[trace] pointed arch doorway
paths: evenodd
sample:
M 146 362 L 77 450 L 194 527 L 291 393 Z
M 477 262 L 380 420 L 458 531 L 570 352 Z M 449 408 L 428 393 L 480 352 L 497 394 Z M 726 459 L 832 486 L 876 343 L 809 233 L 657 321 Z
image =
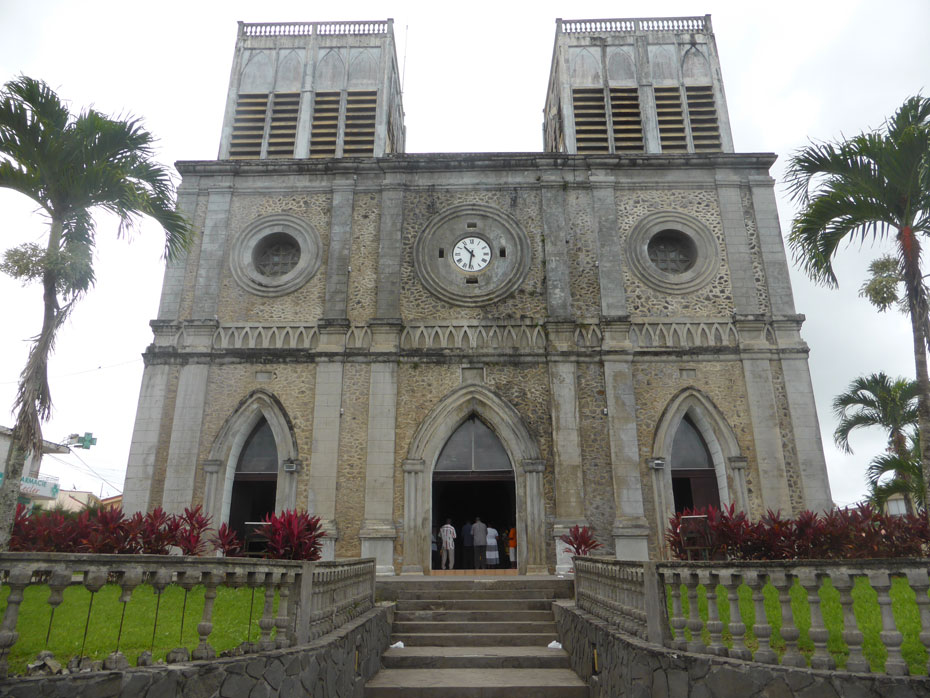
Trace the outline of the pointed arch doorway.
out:
M 513 467 L 501 441 L 487 425 L 475 414 L 471 414 L 447 440 L 440 453 L 433 471 L 432 484 L 432 527 L 437 530 L 450 517 L 460 537 L 457 541 L 455 569 L 472 569 L 476 566 L 470 550 L 466 550 L 461 535 L 463 524 L 473 522 L 476 516 L 501 534 L 516 524 L 516 486 Z M 499 555 L 498 567 L 510 567 L 510 562 L 504 554 L 507 546 L 500 540 L 498 545 Z M 433 560 L 433 568 L 438 568 L 437 561 Z

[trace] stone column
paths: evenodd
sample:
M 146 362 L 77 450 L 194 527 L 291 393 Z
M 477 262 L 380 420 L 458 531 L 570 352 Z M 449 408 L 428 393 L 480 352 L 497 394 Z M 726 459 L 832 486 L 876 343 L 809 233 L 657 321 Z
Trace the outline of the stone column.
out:
M 317 353 L 334 355 L 331 360 L 317 362 L 314 401 L 313 424 L 307 509 L 311 514 L 319 516 L 327 535 L 324 539 L 323 560 L 334 559 L 334 548 L 338 535 L 335 518 L 336 500 L 336 484 L 339 455 L 339 442 L 342 411 L 342 400 L 344 365 L 341 355 L 345 347 L 345 335 L 348 328 L 348 321 L 321 321 L 319 325 L 320 335 Z
M 556 574 L 568 573 L 572 567 L 570 556 L 564 552 L 565 546 L 558 538 L 575 525 L 585 525 L 583 499 L 583 480 L 575 363 L 571 361 L 549 360 L 549 372 L 551 399 L 553 453 L 555 477 L 555 501 L 556 509 L 553 533 L 556 552 Z M 550 322 L 547 326 L 551 345 L 555 351 L 564 351 L 573 344 L 574 323 Z
M 278 480 L 275 509 L 279 513 L 285 510 L 297 508 L 297 489 L 298 477 L 303 468 L 303 464 L 301 459 L 293 458 L 288 458 L 280 462 L 278 472 Z
M 525 478 L 525 522 L 518 522 L 518 547 L 519 573 L 524 574 L 547 574 L 544 500 L 543 495 L 543 476 L 545 465 L 544 461 L 526 459 L 521 464 Z M 525 530 L 521 530 L 521 523 L 525 523 Z
M 800 336 L 800 326 L 803 316 L 773 322 L 778 343 L 793 436 L 803 491 L 804 507 L 813 511 L 829 511 L 834 507 L 826 467 L 821 436 L 808 363 L 808 348 Z
M 673 506 L 671 484 L 671 477 L 665 458 L 647 458 L 646 462 L 651 471 L 656 521 L 656 528 L 658 535 L 658 547 L 662 558 L 666 557 L 665 553 L 664 534 L 667 528 L 669 519 L 673 513 Z
M 326 264 L 326 290 L 324 312 L 324 319 L 342 319 L 347 317 L 348 270 L 351 244 L 353 206 L 354 206 L 354 185 L 352 181 L 342 179 L 333 183 L 331 227 L 328 256 Z
M 404 475 L 404 549 L 402 574 L 423 574 L 425 569 L 429 569 L 429 545 L 428 524 L 425 519 L 424 494 L 424 477 L 425 464 L 422 459 L 405 459 L 402 464 Z
M 396 534 L 393 517 L 394 472 L 397 386 L 397 361 L 385 361 L 372 364 L 369 395 L 366 477 L 365 486 L 365 512 L 360 532 L 362 557 L 376 557 L 376 574 L 394 574 L 394 541 Z M 375 322 L 372 326 L 372 351 L 385 350 L 395 352 L 400 334 L 400 324 L 392 322 L 388 324 Z
M 716 181 L 718 200 L 726 246 L 735 313 L 739 315 L 757 314 L 764 311 L 760 306 L 758 292 L 754 275 L 740 192 L 739 180 L 735 178 L 727 178 L 718 175 Z
M 183 294 L 188 257 L 188 253 L 184 253 L 177 259 L 166 263 L 158 313 L 158 320 L 173 321 L 179 320 L 180 301 Z M 198 194 L 199 177 L 188 175 L 183 180 L 178 189 L 177 200 L 177 208 L 192 222 L 196 209 Z
M 572 316 L 572 301 L 571 297 L 569 263 L 566 245 L 568 227 L 565 217 L 566 206 L 564 184 L 561 178 L 553 182 L 552 176 L 547 175 L 547 180 L 541 188 L 542 220 L 545 248 L 545 267 L 548 317 L 557 319 L 568 318 Z
M 180 371 L 167 460 L 162 506 L 167 513 L 182 513 L 185 508 L 191 506 L 195 480 L 196 466 L 199 459 L 200 441 L 210 366 L 199 358 L 189 357 L 190 363 L 183 365 Z M 186 353 L 204 355 L 211 350 L 213 335 L 218 325 L 216 321 L 188 321 L 183 324 L 181 343 L 181 356 Z
M 789 274 L 789 270 L 779 223 L 774 190 L 774 181 L 770 176 L 749 177 L 751 196 L 760 242 L 760 250 L 767 283 L 772 312 L 774 316 L 794 315 L 795 309 Z
M 217 306 L 227 242 L 229 235 L 228 225 L 229 211 L 232 195 L 232 177 L 217 177 L 211 179 L 211 186 L 209 190 L 205 223 L 201 242 L 196 274 L 192 315 L 193 319 L 215 318 L 217 314 Z
M 224 466 L 224 462 L 217 459 L 205 459 L 202 463 L 202 469 L 204 473 L 204 491 L 203 506 L 204 514 L 211 518 L 215 530 L 222 524 L 222 491 L 224 483 L 219 480 L 218 474 Z
M 397 175 L 387 175 L 382 189 L 381 200 L 378 270 L 377 305 L 376 313 L 378 318 L 400 318 L 400 275 L 398 271 L 401 267 L 402 254 L 403 214 L 403 206 L 404 194 L 402 177 Z
M 791 511 L 784 456 L 771 370 L 772 351 L 764 339 L 764 323 L 750 320 L 737 321 L 750 417 L 760 480 L 759 492 L 762 500 L 763 509 L 780 510 L 786 514 Z
M 154 476 L 156 456 L 161 430 L 164 406 L 171 367 L 166 365 L 149 363 L 144 370 L 133 430 L 123 490 L 123 511 L 128 515 L 138 512 L 144 513 L 148 511 L 150 501 L 152 480 Z
M 729 468 L 733 475 L 733 502 L 738 510 L 742 510 L 749 516 L 750 514 L 748 492 L 746 477 L 746 471 L 748 459 L 742 456 L 732 456 L 728 458 Z

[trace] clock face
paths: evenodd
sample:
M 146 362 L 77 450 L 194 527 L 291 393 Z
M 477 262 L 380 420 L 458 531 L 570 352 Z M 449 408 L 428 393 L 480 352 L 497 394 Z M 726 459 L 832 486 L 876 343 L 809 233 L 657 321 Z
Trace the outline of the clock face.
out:
M 491 257 L 491 249 L 488 243 L 480 237 L 465 237 L 457 242 L 453 249 L 453 261 L 462 270 L 468 272 L 475 272 L 483 270 L 489 264 Z

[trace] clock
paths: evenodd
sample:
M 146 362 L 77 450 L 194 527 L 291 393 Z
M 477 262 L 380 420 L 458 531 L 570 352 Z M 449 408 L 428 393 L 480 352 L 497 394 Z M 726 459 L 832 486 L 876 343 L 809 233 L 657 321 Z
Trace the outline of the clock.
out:
M 434 215 L 416 237 L 413 248 L 414 267 L 420 281 L 431 294 L 451 305 L 463 307 L 477 307 L 500 301 L 520 287 L 527 275 L 532 257 L 530 239 L 518 221 L 510 214 L 496 207 L 476 202 L 451 206 Z
M 452 256 L 454 263 L 462 270 L 468 272 L 479 272 L 489 265 L 491 257 L 491 248 L 485 240 L 477 237 L 466 237 L 458 241 L 454 246 Z

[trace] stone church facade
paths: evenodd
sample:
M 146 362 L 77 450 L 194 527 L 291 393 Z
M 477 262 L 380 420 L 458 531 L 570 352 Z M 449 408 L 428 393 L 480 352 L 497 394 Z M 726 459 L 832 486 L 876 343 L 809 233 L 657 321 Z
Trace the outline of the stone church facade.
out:
M 544 120 L 543 153 L 407 154 L 392 22 L 240 24 L 218 160 L 180 163 L 179 203 L 200 233 L 185 260 L 169 264 L 145 368 L 124 490 L 126 511 L 203 505 L 217 525 L 225 520 L 243 529 L 269 511 L 299 507 L 321 517 L 328 533 L 325 557 L 375 556 L 380 574 L 429 570 L 431 530 L 451 515 L 457 526 L 477 514 L 517 533 L 520 572 L 568 569 L 556 537 L 575 524 L 589 524 L 609 552 L 623 559 L 662 557 L 664 524 L 676 509 L 710 503 L 736 506 L 756 518 L 769 509 L 790 513 L 832 506 L 800 323 L 794 306 L 769 169 L 775 155 L 734 153 L 710 17 L 651 20 L 558 21 Z

